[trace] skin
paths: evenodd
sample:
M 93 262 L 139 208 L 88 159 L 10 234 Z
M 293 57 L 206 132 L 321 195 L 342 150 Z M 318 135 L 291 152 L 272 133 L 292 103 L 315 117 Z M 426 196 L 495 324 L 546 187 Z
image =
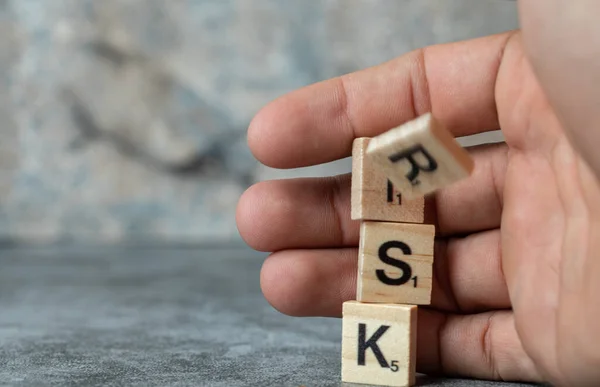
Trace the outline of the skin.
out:
M 292 168 L 313 165 L 350 156 L 354 137 L 371 137 L 430 111 L 456 136 L 463 136 L 501 128 L 507 142 L 470 148 L 476 167 L 471 177 L 439 191 L 432 197 L 437 229 L 432 305 L 419 309 L 417 372 L 510 381 L 549 382 L 558 386 L 595 386 L 600 384 L 600 248 L 600 45 L 600 1 L 527 0 L 519 3 L 521 29 L 504 34 L 420 49 L 384 64 L 303 88 L 275 100 L 260 111 L 249 126 L 248 143 L 257 160 L 274 168 Z M 342 303 L 355 297 L 359 221 L 350 221 L 350 175 L 323 178 L 296 179 L 260 182 L 248 189 L 240 199 L 236 218 L 241 236 L 253 249 L 271 252 L 261 271 L 261 285 L 266 299 L 280 312 L 295 316 L 340 316 Z

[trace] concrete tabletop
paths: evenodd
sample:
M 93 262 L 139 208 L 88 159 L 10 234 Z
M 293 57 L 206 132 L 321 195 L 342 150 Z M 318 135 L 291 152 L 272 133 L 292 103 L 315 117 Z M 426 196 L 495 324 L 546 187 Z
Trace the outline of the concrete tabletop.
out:
M 262 297 L 259 287 L 259 272 L 264 256 L 245 249 L 95 248 L 9 248 L 0 250 L 0 385 L 107 386 L 307 386 L 351 386 L 340 382 L 341 319 L 294 318 L 278 314 Z M 515 384 L 419 377 L 418 385 L 437 386 L 519 386 Z

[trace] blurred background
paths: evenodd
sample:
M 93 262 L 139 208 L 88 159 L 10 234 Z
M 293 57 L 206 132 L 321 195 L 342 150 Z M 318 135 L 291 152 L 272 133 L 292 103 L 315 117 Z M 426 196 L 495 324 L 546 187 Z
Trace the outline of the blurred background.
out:
M 284 93 L 315 82 L 384 62 L 418 47 L 486 35 L 517 28 L 516 3 L 500 0 L 0 0 L 0 241 L 7 243 L 240 243 L 234 216 L 238 198 L 250 184 L 264 179 L 337 174 L 350 171 L 350 159 L 300 170 L 272 170 L 257 163 L 246 147 L 246 131 L 251 118 L 265 104 Z M 464 144 L 499 139 L 497 132 L 482 138 L 461 140 Z

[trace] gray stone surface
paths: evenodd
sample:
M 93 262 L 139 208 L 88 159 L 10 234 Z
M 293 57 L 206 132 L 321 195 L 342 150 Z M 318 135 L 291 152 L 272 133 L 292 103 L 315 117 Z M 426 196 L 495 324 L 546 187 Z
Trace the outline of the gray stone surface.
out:
M 518 24 L 514 2 L 499 0 L 316 0 L 294 1 L 272 0 L 52 0 L 0 0 L 0 238 L 29 242 L 121 242 L 126 240 L 205 241 L 238 239 L 233 215 L 238 197 L 250 183 L 267 178 L 342 173 L 350 170 L 349 160 L 312 168 L 290 171 L 274 171 L 255 162 L 245 144 L 245 131 L 252 116 L 271 99 L 307 84 L 383 62 L 420 46 L 469 38 L 512 29 Z
M 263 255 L 243 249 L 111 249 L 104 248 L 41 249 L 0 249 L 0 386 L 223 386 L 299 387 L 340 386 L 340 355 L 341 323 L 340 319 L 296 318 L 284 316 L 273 310 L 261 295 L 258 281 Z M 420 386 L 468 386 L 505 387 L 521 385 L 420 377 Z

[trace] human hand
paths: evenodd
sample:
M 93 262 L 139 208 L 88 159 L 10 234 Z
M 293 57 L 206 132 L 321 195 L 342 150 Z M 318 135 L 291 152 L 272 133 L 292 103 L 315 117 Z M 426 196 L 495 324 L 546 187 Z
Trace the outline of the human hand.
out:
M 266 165 L 280 169 L 318 164 L 349 156 L 354 138 L 371 137 L 430 111 L 457 137 L 501 128 L 507 142 L 470 148 L 476 166 L 471 177 L 437 192 L 433 199 L 438 237 L 436 241 L 432 305 L 418 308 L 417 372 L 502 380 L 547 381 L 560 385 L 597 385 L 600 378 L 600 305 L 594 297 L 600 293 L 600 262 L 596 256 L 600 248 L 600 188 L 596 175 L 572 145 L 542 89 L 524 52 L 520 31 L 418 50 L 385 64 L 301 89 L 278 99 L 259 112 L 249 128 L 248 140 L 255 157 Z M 264 263 L 260 282 L 266 299 L 279 311 L 294 316 L 340 316 L 343 301 L 355 299 L 359 221 L 350 221 L 350 175 L 326 178 L 311 178 L 261 182 L 250 188 L 240 200 L 237 217 L 240 234 L 255 250 L 273 252 Z

